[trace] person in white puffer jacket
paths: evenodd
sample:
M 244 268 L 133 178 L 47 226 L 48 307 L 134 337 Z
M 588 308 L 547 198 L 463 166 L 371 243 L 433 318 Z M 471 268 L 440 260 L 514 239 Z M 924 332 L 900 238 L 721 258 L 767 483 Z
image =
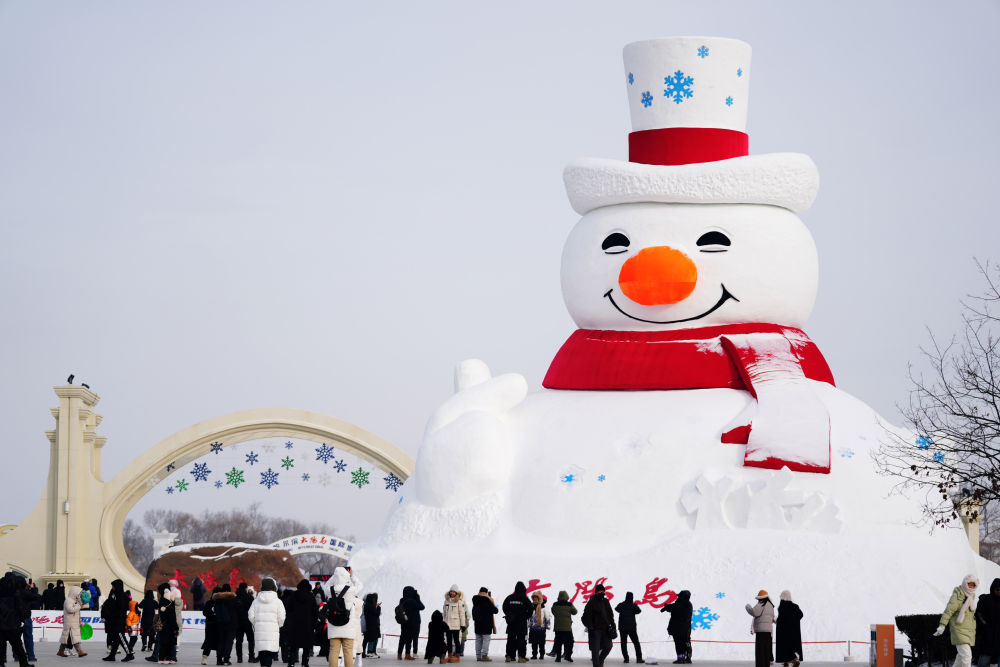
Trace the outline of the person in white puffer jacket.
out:
M 330 593 L 326 605 L 330 607 L 335 604 L 335 597 L 342 595 L 345 609 L 350 612 L 349 620 L 345 625 L 337 626 L 328 622 L 327 627 L 328 637 L 330 641 L 329 660 L 330 667 L 337 667 L 340 654 L 344 656 L 344 667 L 354 667 L 354 646 L 356 639 L 360 633 L 360 612 L 356 607 L 355 603 L 362 588 L 360 583 L 345 567 L 337 567 L 331 579 Z
M 286 612 L 284 606 L 277 596 L 276 585 L 273 579 L 265 578 L 262 582 L 260 594 L 256 596 L 248 611 L 248 620 L 253 625 L 255 643 L 261 667 L 271 667 L 272 661 L 277 657 L 279 650 L 279 637 L 280 629 L 285 621 Z

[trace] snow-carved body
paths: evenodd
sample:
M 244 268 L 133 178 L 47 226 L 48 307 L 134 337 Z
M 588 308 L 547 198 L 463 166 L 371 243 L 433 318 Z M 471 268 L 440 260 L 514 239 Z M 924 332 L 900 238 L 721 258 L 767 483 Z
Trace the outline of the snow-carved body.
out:
M 747 156 L 745 126 L 749 46 L 733 40 L 698 37 L 638 42 L 625 49 L 633 125 L 629 162 L 588 159 L 570 165 L 563 174 L 572 206 L 582 216 L 564 246 L 561 275 L 564 301 L 579 329 L 559 351 L 541 388 L 531 391 L 520 374 L 492 376 L 483 361 L 467 360 L 456 370 L 456 392 L 430 418 L 412 475 L 376 543 L 355 554 L 352 564 L 385 595 L 394 595 L 406 584 L 441 594 L 455 581 L 467 589 L 485 585 L 501 595 L 522 579 L 551 593 L 566 588 L 578 604 L 600 579 L 613 595 L 633 590 L 638 604 L 660 606 L 688 588 L 699 617 L 693 640 L 747 642 L 749 629 L 743 605 L 760 589 L 791 590 L 804 612 L 804 641 L 865 639 L 871 622 L 891 622 L 893 615 L 942 609 L 954 581 L 970 572 L 989 582 L 1000 569 L 974 554 L 961 527 L 930 534 L 919 524 L 919 503 L 891 494 L 893 479 L 878 476 L 870 456 L 889 429 L 869 407 L 836 388 L 823 356 L 802 330 L 815 300 L 819 267 L 813 239 L 798 216 L 815 198 L 819 175 L 807 155 Z M 645 103 L 639 95 L 674 70 L 684 72 L 688 88 L 681 101 Z M 649 613 L 637 617 L 643 640 L 665 640 L 665 618 Z M 702 656 L 747 658 L 744 645 L 717 643 L 698 646 Z M 810 646 L 810 659 L 841 657 L 842 644 Z M 657 647 L 645 653 L 666 658 L 671 651 Z M 918 435 L 895 431 L 918 444 Z

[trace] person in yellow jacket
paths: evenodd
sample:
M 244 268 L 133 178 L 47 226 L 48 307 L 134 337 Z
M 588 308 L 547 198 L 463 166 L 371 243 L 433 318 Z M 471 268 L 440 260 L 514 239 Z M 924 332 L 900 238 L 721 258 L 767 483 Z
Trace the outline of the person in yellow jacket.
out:
M 976 612 L 978 580 L 974 575 L 970 574 L 963 579 L 962 584 L 954 589 L 934 635 L 939 636 L 943 634 L 946 627 L 950 628 L 950 640 L 957 650 L 957 654 L 953 667 L 971 667 L 972 653 L 972 648 L 975 644 L 976 628 L 975 610 Z

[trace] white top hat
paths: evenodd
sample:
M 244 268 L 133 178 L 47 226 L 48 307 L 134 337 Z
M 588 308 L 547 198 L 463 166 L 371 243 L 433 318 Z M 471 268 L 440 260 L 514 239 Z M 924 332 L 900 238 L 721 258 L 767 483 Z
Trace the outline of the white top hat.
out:
M 778 205 L 797 212 L 809 208 L 818 191 L 818 173 L 812 160 L 804 154 L 786 153 L 749 156 L 746 123 L 748 103 L 751 47 L 740 40 L 709 37 L 675 37 L 631 43 L 624 48 L 625 75 L 633 129 L 629 136 L 629 161 L 587 158 L 569 164 L 563 174 L 571 204 L 581 214 L 606 205 L 641 202 L 686 203 L 750 203 Z

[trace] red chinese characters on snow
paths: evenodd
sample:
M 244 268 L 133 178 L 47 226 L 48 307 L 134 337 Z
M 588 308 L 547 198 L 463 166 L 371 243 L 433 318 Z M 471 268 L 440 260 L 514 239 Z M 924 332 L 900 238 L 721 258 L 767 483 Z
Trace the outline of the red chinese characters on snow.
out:
M 640 599 L 636 599 L 636 604 L 640 605 L 647 604 L 654 608 L 659 609 L 666 604 L 673 603 L 677 598 L 675 591 L 668 589 L 662 590 L 668 579 L 664 577 L 655 577 L 646 584 L 643 595 Z M 605 589 L 605 595 L 610 602 L 614 597 L 612 591 L 613 585 L 607 583 L 607 577 L 600 577 L 595 580 L 588 580 L 574 583 L 575 590 L 569 602 L 576 602 L 578 597 L 585 603 L 593 596 L 597 585 L 603 585 Z M 530 579 L 526 591 L 529 595 L 534 591 L 551 587 L 551 583 L 541 583 L 541 579 Z

